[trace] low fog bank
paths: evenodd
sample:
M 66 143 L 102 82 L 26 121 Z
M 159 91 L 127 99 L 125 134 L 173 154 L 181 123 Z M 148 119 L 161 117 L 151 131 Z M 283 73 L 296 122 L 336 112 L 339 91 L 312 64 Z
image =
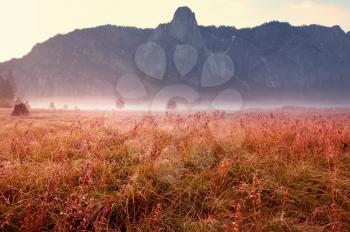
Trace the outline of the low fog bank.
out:
M 187 102 L 183 99 L 176 99 L 174 100 L 176 107 L 170 109 L 174 111 L 186 111 L 190 110 L 197 111 L 236 111 L 253 109 L 262 110 L 297 107 L 304 108 L 350 108 L 350 101 L 346 100 L 333 101 L 319 100 L 315 100 L 309 99 L 309 100 L 281 99 L 265 99 L 255 100 L 242 98 L 234 101 L 213 102 L 205 101 L 197 101 L 190 103 Z M 117 104 L 116 99 L 108 98 L 85 98 L 81 99 L 73 98 L 37 98 L 33 99 L 28 99 L 30 105 L 32 109 L 46 109 L 83 110 L 109 110 L 132 111 L 160 111 L 158 112 L 169 110 L 168 106 L 168 102 L 153 102 L 149 101 L 131 102 L 123 102 L 123 107 Z

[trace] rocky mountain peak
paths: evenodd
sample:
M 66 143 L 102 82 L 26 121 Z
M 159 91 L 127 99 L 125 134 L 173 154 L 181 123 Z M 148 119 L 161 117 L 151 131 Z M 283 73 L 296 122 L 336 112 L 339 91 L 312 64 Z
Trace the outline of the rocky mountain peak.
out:
M 181 7 L 176 10 L 176 11 L 173 18 L 169 26 L 169 31 L 171 36 L 180 41 L 178 42 L 190 44 L 194 46 L 200 46 L 202 43 L 198 25 L 195 16 L 194 12 L 192 12 L 190 8 L 186 7 Z
M 187 24 L 192 24 L 197 25 L 197 23 L 196 19 L 195 14 L 190 8 L 186 7 L 179 7 L 176 11 L 173 18 L 172 22 L 179 22 Z

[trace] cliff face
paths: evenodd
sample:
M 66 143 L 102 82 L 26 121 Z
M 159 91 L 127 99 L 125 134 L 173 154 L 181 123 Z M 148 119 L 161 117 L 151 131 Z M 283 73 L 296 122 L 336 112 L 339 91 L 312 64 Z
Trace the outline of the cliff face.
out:
M 287 23 L 271 22 L 254 28 L 238 29 L 231 27 L 208 27 L 198 26 L 194 13 L 189 8 L 184 7 L 177 9 L 172 22 L 160 25 L 154 29 L 141 29 L 106 25 L 101 27 L 73 31 L 65 35 L 58 35 L 41 44 L 36 45 L 29 54 L 22 58 L 0 64 L 0 74 L 11 70 L 16 79 L 19 91 L 28 98 L 60 96 L 81 97 L 89 96 L 104 97 L 113 97 L 129 91 L 137 91 L 138 86 L 142 86 L 146 98 L 154 96 L 162 87 L 174 84 L 181 84 L 191 87 L 202 95 L 215 94 L 223 89 L 232 88 L 237 90 L 247 99 L 278 98 L 283 95 L 290 97 L 303 95 L 320 100 L 330 98 L 345 100 L 350 98 L 350 34 L 344 32 L 339 26 L 327 27 L 315 25 L 295 27 Z

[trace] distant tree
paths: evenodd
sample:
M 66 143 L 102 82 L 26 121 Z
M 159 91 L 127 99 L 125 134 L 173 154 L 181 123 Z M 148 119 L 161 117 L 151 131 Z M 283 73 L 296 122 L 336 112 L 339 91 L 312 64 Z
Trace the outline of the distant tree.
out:
M 177 104 L 175 100 L 170 100 L 167 105 L 167 110 L 176 110 L 177 108 Z
M 123 109 L 125 105 L 125 104 L 124 100 L 120 97 L 119 96 L 116 100 L 116 107 L 119 109 Z
M 54 103 L 55 102 L 51 102 L 49 106 L 49 109 L 54 110 L 56 109 L 56 107 Z
M 115 105 L 117 109 L 123 109 L 125 107 L 125 103 L 122 97 L 119 93 L 116 87 L 118 84 L 118 79 L 115 79 L 115 84 L 114 82 L 115 89 L 114 87 L 115 91 L 116 97 Z
M 13 104 L 15 96 L 15 82 L 11 72 L 9 73 L 6 78 L 0 76 L 0 106 L 5 107 L 11 107 Z
M 64 108 L 63 106 L 64 110 L 68 110 L 68 105 L 66 104 L 64 104 Z

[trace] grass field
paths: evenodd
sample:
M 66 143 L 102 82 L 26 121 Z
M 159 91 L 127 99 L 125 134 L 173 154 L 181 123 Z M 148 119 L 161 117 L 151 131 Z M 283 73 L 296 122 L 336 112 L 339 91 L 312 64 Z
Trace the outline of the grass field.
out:
M 133 112 L 33 111 L 29 118 L 10 118 L 10 110 L 0 109 L 0 231 L 226 231 L 350 231 L 350 110 L 332 109 L 319 110 L 293 109 L 229 114 L 219 113 L 195 113 L 147 115 Z

